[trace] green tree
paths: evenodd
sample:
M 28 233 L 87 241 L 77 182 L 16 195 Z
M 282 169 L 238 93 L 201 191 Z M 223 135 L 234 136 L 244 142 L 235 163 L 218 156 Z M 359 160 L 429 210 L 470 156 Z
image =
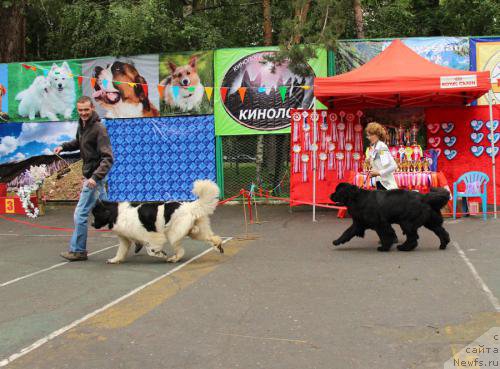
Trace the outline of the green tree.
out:
M 264 20 L 262 10 L 263 0 L 0 0 L 0 15 L 3 20 L 2 29 L 7 30 L 0 40 L 0 55 L 3 61 L 54 59 L 165 52 L 232 47 L 261 46 L 265 44 L 263 28 Z M 269 0 L 272 26 L 271 35 L 273 44 L 282 46 L 277 62 L 288 57 L 299 71 L 306 61 L 314 55 L 314 48 L 300 45 L 317 44 L 332 48 L 338 38 L 352 38 L 363 35 L 359 32 L 363 26 L 364 36 L 370 38 L 384 38 L 441 35 L 462 36 L 500 35 L 500 7 L 497 0 Z

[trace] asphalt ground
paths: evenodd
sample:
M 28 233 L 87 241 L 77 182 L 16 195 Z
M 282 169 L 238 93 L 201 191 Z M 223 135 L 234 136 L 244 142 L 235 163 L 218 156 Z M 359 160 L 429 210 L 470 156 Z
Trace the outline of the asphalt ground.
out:
M 223 255 L 211 251 L 202 243 L 186 240 L 184 257 L 178 264 L 169 264 L 150 257 L 143 251 L 137 255 L 130 254 L 126 264 L 108 265 L 104 262 L 116 252 L 117 239 L 110 233 L 90 233 L 88 243 L 90 256 L 87 262 L 67 263 L 57 255 L 68 245 L 70 233 L 40 229 L 0 220 L 0 367 L 17 368 L 133 369 L 179 368 L 183 369 L 232 368 L 300 369 L 305 368 L 442 368 L 445 361 L 490 328 L 500 326 L 500 271 L 499 222 L 472 217 L 446 222 L 453 241 L 446 251 L 438 250 L 439 240 L 427 230 L 420 230 L 420 246 L 413 252 L 378 253 L 375 232 L 367 232 L 365 239 L 354 239 L 348 245 L 333 247 L 331 243 L 350 223 L 350 219 L 337 219 L 334 211 L 319 211 L 317 222 L 312 222 L 310 209 L 295 209 L 292 213 L 287 206 L 258 206 L 259 223 L 244 227 L 242 206 L 221 206 L 212 219 L 214 231 L 228 238 Z M 72 227 L 72 207 L 51 208 L 33 223 L 61 227 Z

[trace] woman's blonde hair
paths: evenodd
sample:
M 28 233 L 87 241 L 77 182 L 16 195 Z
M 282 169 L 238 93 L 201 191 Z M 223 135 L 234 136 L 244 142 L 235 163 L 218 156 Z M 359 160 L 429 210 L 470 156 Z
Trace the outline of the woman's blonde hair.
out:
M 376 135 L 381 141 L 385 142 L 387 138 L 387 133 L 385 129 L 380 123 L 376 122 L 370 122 L 366 127 L 365 132 L 370 135 Z

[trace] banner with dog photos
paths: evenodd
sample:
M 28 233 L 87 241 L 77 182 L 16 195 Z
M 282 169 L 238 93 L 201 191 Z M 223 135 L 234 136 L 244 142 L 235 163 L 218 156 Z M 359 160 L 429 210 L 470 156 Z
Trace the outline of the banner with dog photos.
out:
M 197 116 L 146 118 L 107 120 L 106 124 L 113 149 L 115 162 L 109 174 L 109 198 L 114 201 L 142 201 L 193 200 L 194 196 L 191 192 L 193 182 L 197 179 L 210 179 L 215 181 L 216 175 L 215 138 L 213 115 Z
M 500 37 L 495 38 L 482 38 L 470 39 L 470 50 L 471 70 L 481 71 L 485 71 L 489 70 L 491 73 L 491 78 L 497 81 L 492 83 L 492 88 L 496 104 L 500 104 Z M 488 105 L 488 101 L 486 97 L 482 97 L 476 101 L 478 105 Z
M 125 118 L 212 114 L 213 110 L 212 98 L 213 92 L 213 51 L 168 54 L 156 54 L 125 57 L 103 57 L 91 59 L 44 62 L 33 62 L 4 64 L 0 65 L 0 121 L 25 122 L 59 121 L 78 120 L 76 109 L 76 100 L 84 94 L 92 98 L 97 111 L 101 117 L 110 119 Z
M 77 79 L 73 76 L 81 74 L 81 62 L 74 60 L 66 61 L 44 62 L 36 62 L 30 63 L 31 69 L 27 70 L 23 63 L 16 63 L 8 64 L 8 109 L 9 121 L 33 122 L 50 121 L 74 121 L 78 119 L 76 108 L 76 101 L 81 95 L 81 89 L 78 84 Z
M 286 64 L 273 68 L 272 63 L 266 62 L 265 57 L 276 52 L 277 47 L 262 47 L 258 48 L 224 49 L 215 51 L 215 84 L 214 109 L 216 129 L 216 135 L 234 135 L 284 133 L 290 132 L 290 110 L 298 108 L 303 109 L 313 108 L 313 83 L 314 77 L 327 76 L 327 50 L 317 48 L 317 58 L 309 60 L 309 73 L 305 76 L 300 76 L 293 73 Z M 318 103 L 318 108 L 324 107 Z

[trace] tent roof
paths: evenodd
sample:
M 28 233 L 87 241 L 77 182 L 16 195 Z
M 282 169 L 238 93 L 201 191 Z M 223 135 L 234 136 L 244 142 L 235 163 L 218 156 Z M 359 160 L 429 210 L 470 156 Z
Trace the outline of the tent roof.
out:
M 409 48 L 401 40 L 394 40 L 385 50 L 364 65 L 350 72 L 336 76 L 324 78 L 314 78 L 314 94 L 324 104 L 333 108 L 385 108 L 402 107 L 457 106 L 468 104 L 484 94 L 491 88 L 490 72 L 463 71 L 437 65 L 420 56 Z

